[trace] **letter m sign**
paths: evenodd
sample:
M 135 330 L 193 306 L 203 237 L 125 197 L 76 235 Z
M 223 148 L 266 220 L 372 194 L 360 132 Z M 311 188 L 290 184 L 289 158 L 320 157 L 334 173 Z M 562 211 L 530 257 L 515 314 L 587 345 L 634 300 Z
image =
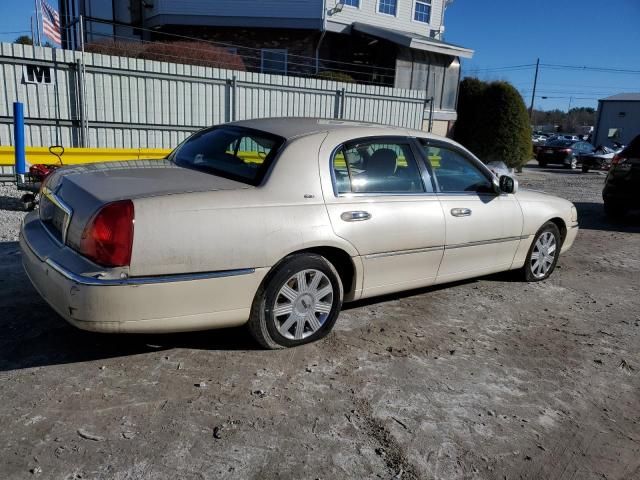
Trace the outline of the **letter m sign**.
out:
M 23 79 L 24 83 L 41 84 L 52 84 L 52 80 L 51 67 L 47 66 L 29 65 L 25 65 L 23 68 Z

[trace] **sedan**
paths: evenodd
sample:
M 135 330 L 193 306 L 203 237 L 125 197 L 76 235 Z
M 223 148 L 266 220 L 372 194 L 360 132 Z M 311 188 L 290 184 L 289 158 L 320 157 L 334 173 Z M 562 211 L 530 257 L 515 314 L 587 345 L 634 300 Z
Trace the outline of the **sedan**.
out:
M 579 154 L 577 159 L 581 166 L 582 172 L 587 173 L 591 170 L 608 170 L 615 155 L 621 151 L 621 148 L 617 151 L 605 146 L 599 146 L 589 153 L 583 153 Z
M 290 347 L 320 339 L 332 329 L 345 302 L 511 270 L 519 271 L 524 281 L 543 281 L 553 272 L 560 254 L 571 247 L 578 231 L 577 212 L 572 203 L 556 197 L 518 189 L 517 181 L 507 175 L 499 178 L 463 146 L 425 132 L 340 121 L 308 119 L 265 119 L 232 123 L 202 130 L 184 141 L 166 159 L 99 164 L 60 168 L 43 183 L 40 208 L 25 217 L 20 236 L 24 267 L 36 290 L 65 320 L 82 329 L 103 332 L 176 332 L 246 325 L 259 344 L 268 348 Z
M 545 167 L 549 164 L 557 164 L 562 165 L 566 168 L 573 169 L 577 168 L 578 162 L 578 158 L 582 155 L 588 154 L 594 151 L 594 147 L 587 142 L 561 139 L 556 139 L 539 148 L 536 157 L 540 167 Z

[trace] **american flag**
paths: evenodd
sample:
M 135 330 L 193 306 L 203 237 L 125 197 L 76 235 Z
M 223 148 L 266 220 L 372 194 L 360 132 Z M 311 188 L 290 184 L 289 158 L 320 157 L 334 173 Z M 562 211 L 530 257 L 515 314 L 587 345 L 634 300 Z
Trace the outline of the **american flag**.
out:
M 43 33 L 56 43 L 61 44 L 60 20 L 58 12 L 44 0 L 41 0 L 41 6 L 43 26 Z

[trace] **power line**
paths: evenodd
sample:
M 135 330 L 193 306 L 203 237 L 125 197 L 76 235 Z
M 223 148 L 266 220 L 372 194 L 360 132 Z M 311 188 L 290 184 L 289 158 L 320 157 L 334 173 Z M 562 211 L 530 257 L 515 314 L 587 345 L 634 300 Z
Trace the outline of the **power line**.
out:
M 615 68 L 608 67 L 588 66 L 571 65 L 549 64 L 541 64 L 542 68 L 557 69 L 578 70 L 582 71 L 586 70 L 593 71 L 608 73 L 633 74 L 640 74 L 640 70 L 635 70 Z

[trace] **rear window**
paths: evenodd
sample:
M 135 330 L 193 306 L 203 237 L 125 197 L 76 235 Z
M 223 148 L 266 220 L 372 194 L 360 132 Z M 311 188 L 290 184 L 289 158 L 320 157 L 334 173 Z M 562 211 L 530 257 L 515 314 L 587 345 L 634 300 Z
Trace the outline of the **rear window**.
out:
M 178 147 L 168 158 L 176 164 L 187 168 L 191 168 L 252 185 L 259 185 L 263 180 L 274 158 L 285 140 L 280 137 L 263 132 L 239 127 L 227 126 L 222 126 L 201 131 L 193 135 Z
M 575 143 L 577 143 L 575 141 L 561 140 L 554 140 L 548 143 L 549 146 L 570 147 Z

